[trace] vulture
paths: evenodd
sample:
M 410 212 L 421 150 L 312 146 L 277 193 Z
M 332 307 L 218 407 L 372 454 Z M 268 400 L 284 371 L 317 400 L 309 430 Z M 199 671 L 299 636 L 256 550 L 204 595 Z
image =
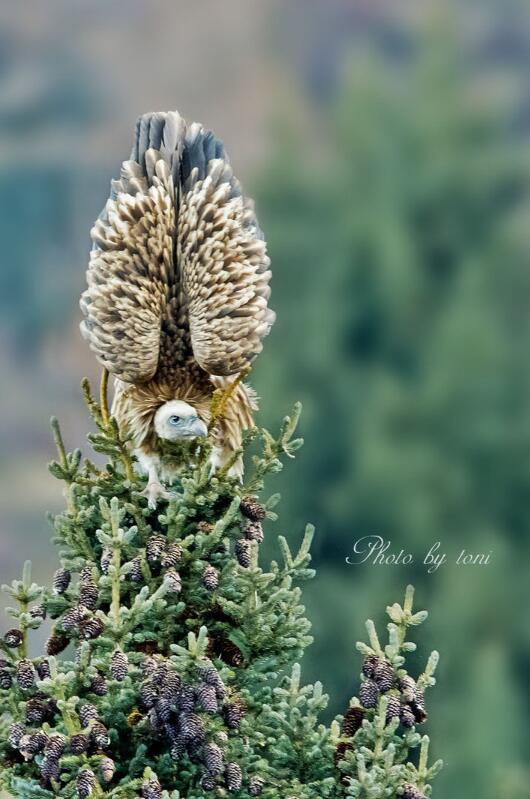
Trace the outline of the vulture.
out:
M 138 120 L 131 157 L 122 164 L 119 178 L 112 181 L 109 199 L 91 231 L 92 245 L 87 273 L 87 285 L 80 302 L 83 319 L 80 329 L 100 363 L 114 378 L 114 395 L 111 411 L 120 428 L 129 434 L 140 467 L 148 476 L 145 493 L 152 508 L 160 497 L 168 498 L 161 456 L 164 442 L 182 442 L 212 436 L 211 467 L 213 471 L 233 461 L 232 474 L 242 476 L 242 463 L 233 456 L 240 448 L 243 431 L 253 426 L 256 398 L 252 389 L 237 377 L 245 374 L 276 318 L 269 305 L 271 270 L 264 237 L 256 218 L 253 202 L 243 194 L 221 141 L 199 123 L 188 124 L 177 112 L 146 113 Z M 215 390 L 225 391 L 227 398 L 222 415 L 212 418 L 212 400 Z

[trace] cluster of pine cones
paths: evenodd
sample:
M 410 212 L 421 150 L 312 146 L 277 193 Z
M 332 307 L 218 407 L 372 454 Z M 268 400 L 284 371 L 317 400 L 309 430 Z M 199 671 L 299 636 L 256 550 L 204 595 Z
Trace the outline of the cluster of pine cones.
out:
M 211 665 L 198 668 L 196 683 L 185 682 L 171 667 L 166 659 L 159 657 L 148 657 L 143 664 L 143 671 L 147 675 L 140 687 L 140 705 L 147 718 L 151 732 L 155 736 L 169 742 L 171 758 L 177 762 L 186 753 L 193 762 L 200 763 L 204 769 L 201 783 L 203 790 L 213 790 L 221 783 L 230 791 L 240 790 L 243 780 L 241 768 L 234 762 L 225 762 L 224 747 L 228 740 L 227 734 L 222 731 L 217 732 L 214 739 L 208 739 L 201 713 L 222 718 L 226 727 L 230 729 L 238 729 L 245 713 L 245 705 L 239 698 L 228 699 L 226 688 L 216 668 Z M 260 795 L 264 782 L 255 775 L 249 782 L 249 792 L 253 795 Z
M 39 756 L 38 766 L 43 782 L 48 785 L 51 780 L 59 780 L 61 772 L 61 757 L 71 755 L 100 755 L 100 777 L 104 783 L 112 781 L 116 768 L 114 762 L 105 752 L 110 743 L 108 731 L 102 722 L 94 705 L 86 702 L 79 707 L 78 712 L 80 731 L 70 736 L 57 732 L 48 732 L 30 725 L 52 720 L 54 700 L 47 700 L 37 694 L 26 701 L 26 724 L 19 722 L 12 724 L 9 730 L 9 744 L 27 761 Z M 89 769 L 84 769 L 79 772 L 76 783 L 78 796 L 82 799 L 89 796 L 96 784 L 96 775 Z
M 228 698 L 227 690 L 217 669 L 212 665 L 199 667 L 195 684 L 185 683 L 165 658 L 147 656 L 142 665 L 142 673 L 146 675 L 139 689 L 139 708 L 131 713 L 130 724 L 135 725 L 145 721 L 153 737 L 165 745 L 169 742 L 171 758 L 177 761 L 186 753 L 193 762 L 202 764 L 203 770 L 201 785 L 204 790 L 213 790 L 222 784 L 230 791 L 240 791 L 243 781 L 241 767 L 235 762 L 226 762 L 224 748 L 229 739 L 226 732 L 218 731 L 213 739 L 208 739 L 202 714 L 220 717 L 228 730 L 237 730 L 245 714 L 245 704 L 238 698 Z M 38 680 L 51 676 L 48 661 L 42 659 L 35 667 L 31 660 L 21 659 L 14 667 L 6 660 L 0 660 L 0 675 L 16 681 L 22 692 L 31 694 L 25 702 L 26 721 L 12 724 L 9 731 L 9 741 L 19 758 L 27 761 L 36 758 L 43 783 L 48 786 L 51 780 L 59 780 L 61 773 L 61 758 L 70 755 L 99 755 L 99 776 L 88 768 L 81 769 L 76 780 L 76 791 L 80 799 L 90 796 L 99 780 L 104 784 L 112 781 L 117 767 L 109 754 L 110 738 L 95 706 L 87 702 L 80 705 L 77 711 L 79 731 L 70 736 L 54 731 L 46 732 L 37 725 L 53 724 L 57 708 L 56 701 L 38 691 Z M 129 673 L 129 662 L 124 652 L 116 648 L 110 659 L 110 676 L 117 681 L 123 681 Z M 157 799 L 162 792 L 158 780 L 149 780 L 142 788 L 143 799 Z M 249 778 L 247 786 L 251 796 L 261 795 L 265 782 L 255 774 Z M 14 641 L 11 630 L 6 637 Z
M 240 766 L 227 757 L 228 731 L 238 729 L 246 711 L 243 701 L 228 692 L 219 673 L 211 662 L 199 668 L 190 683 L 180 676 L 167 658 L 146 646 L 143 660 L 137 705 L 128 717 L 130 726 L 144 725 L 153 740 L 178 761 L 185 755 L 202 768 L 201 786 L 206 792 L 222 786 L 233 793 L 245 786 L 250 796 L 260 796 L 266 782 L 258 775 L 243 776 Z M 110 735 L 94 704 L 80 700 L 77 710 L 76 733 L 69 735 L 53 730 L 59 713 L 56 701 L 39 690 L 39 681 L 51 676 L 48 659 L 21 660 L 0 660 L 0 687 L 6 689 L 17 686 L 25 701 L 25 720 L 12 723 L 9 734 L 14 760 L 35 762 L 43 784 L 49 788 L 52 780 L 59 780 L 64 769 L 62 758 L 84 755 L 93 758 L 89 767 L 83 767 L 74 780 L 78 799 L 88 797 L 113 780 L 117 767 L 112 758 Z M 94 641 L 104 633 L 104 624 L 98 612 L 103 602 L 95 579 L 96 565 L 89 563 L 81 570 L 72 605 L 62 612 L 46 645 L 48 656 L 59 654 L 73 641 Z M 129 563 L 127 578 L 131 583 L 144 583 L 144 568 L 164 580 L 171 592 L 180 593 L 183 584 L 178 570 L 184 552 L 178 542 L 168 542 L 164 536 L 154 533 L 146 540 L 144 561 L 138 556 Z M 235 543 L 235 555 L 242 568 L 251 566 L 252 542 L 262 543 L 265 509 L 251 496 L 241 500 L 241 536 Z M 91 667 L 87 673 L 90 693 L 102 697 L 109 692 L 109 679 L 122 683 L 135 668 L 122 650 L 117 647 L 109 657 L 108 672 Z M 241 653 L 215 630 L 210 640 L 210 655 L 219 657 L 231 665 L 240 665 Z M 53 592 L 57 598 L 70 598 L 71 572 L 61 567 L 53 577 Z M 218 587 L 220 576 L 214 565 L 206 563 L 201 577 L 204 588 L 212 592 Z M 154 774 L 141 787 L 142 799 L 159 799 L 163 789 Z M 4 636 L 5 646 L 17 650 L 24 637 L 19 629 L 11 629 Z M 107 575 L 114 556 L 110 549 L 102 549 L 99 572 Z M 207 733 L 208 717 L 216 716 L 225 727 L 214 734 Z M 35 617 L 46 618 L 46 607 L 40 606 L 30 611 Z M 214 526 L 204 521 L 197 524 L 201 533 L 208 534 Z M 75 655 L 78 663 L 82 650 L 79 646 Z
M 243 537 L 237 540 L 235 546 L 235 555 L 239 563 L 243 568 L 247 568 L 251 565 L 252 547 L 252 542 L 262 543 L 264 539 L 264 534 L 262 524 L 266 512 L 263 506 L 256 500 L 252 497 L 243 497 L 240 504 L 240 511 L 247 520 L 246 524 L 242 528 Z
M 427 716 L 423 691 L 419 689 L 414 679 L 408 675 L 398 676 L 390 662 L 374 655 L 369 655 L 364 659 L 362 673 L 364 678 L 359 691 L 359 704 L 350 706 L 344 716 L 341 728 L 341 735 L 343 739 L 336 748 L 334 759 L 336 765 L 345 758 L 346 754 L 354 749 L 353 737 L 361 727 L 367 710 L 375 709 L 382 694 L 387 694 L 387 704 L 386 719 L 387 723 L 395 718 L 399 718 L 404 727 L 412 728 L 415 724 L 426 722 Z M 423 793 L 414 785 L 407 783 L 401 787 L 402 799 L 427 799 Z
M 423 691 L 418 688 L 413 678 L 407 675 L 398 678 L 390 662 L 371 654 L 363 662 L 362 672 L 365 679 L 362 684 L 359 691 L 359 700 L 362 706 L 366 709 L 376 708 L 381 694 L 388 694 L 387 711 L 387 722 L 399 717 L 402 726 L 410 728 L 427 720 L 427 715 Z

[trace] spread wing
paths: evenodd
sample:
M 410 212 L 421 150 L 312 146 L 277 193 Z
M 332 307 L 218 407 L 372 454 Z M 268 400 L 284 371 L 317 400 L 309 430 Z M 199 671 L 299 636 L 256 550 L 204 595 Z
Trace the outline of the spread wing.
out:
M 87 276 L 88 287 L 81 297 L 82 332 L 101 363 L 113 374 L 126 382 L 137 383 L 151 379 L 159 371 L 167 376 L 186 364 L 190 356 L 210 375 L 226 376 L 240 372 L 262 350 L 261 342 L 275 319 L 268 306 L 270 271 L 263 234 L 259 229 L 251 201 L 244 197 L 219 139 L 196 123 L 187 127 L 178 113 L 146 114 L 138 121 L 131 159 L 123 163 L 120 179 L 112 183 L 111 195 L 92 231 L 93 246 Z
M 192 350 L 197 363 L 210 374 L 222 376 L 238 373 L 261 351 L 263 338 L 269 331 L 276 315 L 268 308 L 270 269 L 264 238 L 256 219 L 252 202 L 243 196 L 222 145 L 211 133 L 194 122 L 186 132 L 182 161 L 177 244 L 177 255 L 183 298 L 186 304 Z
M 178 114 L 149 114 L 141 118 L 137 125 L 135 144 L 129 161 L 123 162 L 120 179 L 112 182 L 111 196 L 91 232 L 93 244 L 87 275 L 88 287 L 82 296 L 80 303 L 84 318 L 80 329 L 101 363 L 114 375 L 127 382 L 143 382 L 154 376 L 158 365 L 162 322 L 170 289 L 174 282 L 174 244 L 176 228 L 175 185 L 178 181 L 178 172 L 185 124 Z

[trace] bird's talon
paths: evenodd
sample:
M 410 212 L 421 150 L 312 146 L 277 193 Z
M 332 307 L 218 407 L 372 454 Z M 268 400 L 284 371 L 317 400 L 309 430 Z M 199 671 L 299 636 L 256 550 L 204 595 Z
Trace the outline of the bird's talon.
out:
M 148 507 L 152 509 L 156 509 L 158 500 L 162 499 L 169 500 L 173 495 L 168 491 L 158 482 L 150 482 L 140 494 L 148 499 Z

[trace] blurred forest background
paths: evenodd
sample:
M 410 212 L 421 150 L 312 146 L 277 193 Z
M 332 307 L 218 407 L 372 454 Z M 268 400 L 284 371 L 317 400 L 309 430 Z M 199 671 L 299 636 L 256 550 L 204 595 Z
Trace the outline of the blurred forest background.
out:
M 106 199 L 109 180 L 129 150 L 135 117 L 143 111 L 173 108 L 212 127 L 225 141 L 236 171 L 255 198 L 274 266 L 273 305 L 279 317 L 252 378 L 263 399 L 262 423 L 274 427 L 298 398 L 304 403 L 303 432 L 307 446 L 277 481 L 284 497 L 277 529 L 295 540 L 308 519 L 317 525 L 316 578 L 305 592 L 316 639 L 304 665 L 306 680 L 322 679 L 331 695 L 330 710 L 340 712 L 356 686 L 359 663 L 353 649 L 367 615 L 382 621 L 384 606 L 400 597 L 407 580 L 417 583 L 419 604 L 428 607 L 432 618 L 420 650 L 436 647 L 442 652 L 439 686 L 431 697 L 429 730 L 446 767 L 434 790 L 434 797 L 497 799 L 530 798 L 530 615 L 529 611 L 530 517 L 530 6 L 522 0 L 466 0 L 442 2 L 379 0 L 201 0 L 197 2 L 33 0 L 0 8 L 0 369 L 0 580 L 15 577 L 24 558 L 33 557 L 37 578 L 48 581 L 56 562 L 43 512 L 62 507 L 60 490 L 44 466 L 53 454 L 47 419 L 57 413 L 71 448 L 83 441 L 88 425 L 78 386 L 85 373 L 97 380 L 98 371 L 78 333 L 77 299 L 83 285 L 90 226 Z M 416 567 L 346 566 L 355 539 L 375 532 L 415 555 Z M 460 551 L 493 552 L 489 567 L 457 567 L 451 562 L 429 576 L 421 564 L 424 553 L 438 540 L 453 562 Z

